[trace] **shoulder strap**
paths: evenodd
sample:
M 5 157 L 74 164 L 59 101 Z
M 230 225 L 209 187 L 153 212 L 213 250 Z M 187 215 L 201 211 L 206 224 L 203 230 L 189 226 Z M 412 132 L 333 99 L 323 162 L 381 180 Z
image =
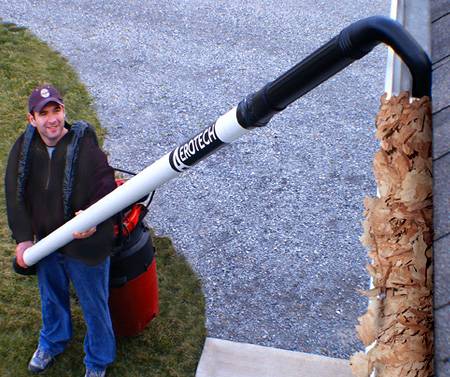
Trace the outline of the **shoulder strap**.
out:
M 94 142 L 98 145 L 98 142 L 94 128 L 85 121 L 77 121 L 71 127 L 72 137 L 71 142 L 67 145 L 63 185 L 63 194 L 64 216 L 66 221 L 70 219 L 72 212 L 71 202 L 75 176 L 79 154 L 79 149 L 82 138 L 88 135 L 93 138 Z M 19 201 L 24 201 L 26 183 L 29 175 L 30 159 L 30 149 L 33 138 L 35 134 L 35 128 L 29 123 L 24 133 L 18 164 L 17 187 L 17 196 Z
M 94 128 L 88 123 L 84 121 L 76 121 L 71 128 L 71 132 L 73 133 L 71 141 L 67 147 L 63 186 L 63 200 L 65 221 L 69 220 L 73 211 L 72 210 L 71 202 L 79 154 L 79 149 L 82 138 L 89 134 L 98 146 L 98 142 Z
M 29 170 L 30 154 L 30 148 L 33 138 L 35 132 L 35 128 L 29 123 L 24 133 L 20 154 L 18 162 L 17 187 L 17 197 L 20 202 L 24 200 L 25 190 L 26 185 L 28 177 Z

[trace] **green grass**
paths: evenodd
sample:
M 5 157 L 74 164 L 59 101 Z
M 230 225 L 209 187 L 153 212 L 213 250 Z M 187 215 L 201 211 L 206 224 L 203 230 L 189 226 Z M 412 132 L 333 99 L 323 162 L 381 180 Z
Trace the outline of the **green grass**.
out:
M 26 124 L 27 98 L 32 89 L 39 84 L 49 82 L 55 85 L 64 97 L 69 121 L 83 119 L 96 126 L 101 139 L 105 137 L 92 106 L 91 98 L 73 70 L 64 58 L 22 28 L 9 24 L 0 24 L 0 242 L 0 377 L 18 377 L 29 375 L 26 369 L 27 363 L 36 346 L 40 325 L 40 304 L 36 278 L 19 276 L 12 271 L 11 262 L 15 246 L 11 240 L 6 218 L 3 179 L 7 155 L 14 141 L 23 130 Z M 154 237 L 157 256 L 160 302 L 160 314 L 140 336 L 118 340 L 118 351 L 116 363 L 108 369 L 108 376 L 134 377 L 147 376 L 163 377 L 194 376 L 206 333 L 204 311 L 204 298 L 199 280 L 182 257 L 176 254 L 170 240 L 163 237 Z M 44 375 L 49 376 L 82 376 L 84 372 L 82 344 L 85 330 L 80 309 L 73 299 L 74 338 L 65 353 L 58 358 L 57 363 Z

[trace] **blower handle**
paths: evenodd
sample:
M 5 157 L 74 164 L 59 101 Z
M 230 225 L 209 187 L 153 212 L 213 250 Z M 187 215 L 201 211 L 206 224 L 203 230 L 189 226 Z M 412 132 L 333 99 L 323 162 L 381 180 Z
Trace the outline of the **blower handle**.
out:
M 21 267 L 17 262 L 17 260 L 15 256 L 12 261 L 12 266 L 14 271 L 18 274 L 26 276 L 33 275 L 37 274 L 36 273 L 36 265 L 33 265 L 26 268 Z

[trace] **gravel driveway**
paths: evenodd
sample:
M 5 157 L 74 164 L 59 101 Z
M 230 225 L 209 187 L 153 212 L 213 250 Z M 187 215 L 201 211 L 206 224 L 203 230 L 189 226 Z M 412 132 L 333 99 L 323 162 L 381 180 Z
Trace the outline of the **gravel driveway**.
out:
M 207 329 L 213 337 L 344 358 L 363 347 L 355 337 L 354 325 L 368 304 L 356 291 L 368 287 L 368 277 L 365 271 L 366 252 L 359 242 L 364 196 L 376 194 L 370 165 L 375 151 L 374 120 L 383 89 L 386 48 L 379 46 L 372 53 L 305 96 L 272 120 L 268 127 L 253 132 L 215 154 L 190 171 L 160 188 L 156 193 L 149 220 L 158 234 L 170 236 L 202 280 L 207 302 Z M 110 131 L 105 145 L 113 166 L 139 171 L 213 121 L 236 104 L 246 95 L 278 76 L 326 42 L 351 22 L 372 15 L 388 13 L 388 0 L 343 0 L 339 1 L 311 0 L 142 1 L 126 0 L 90 1 L 23 0 L 0 2 L 0 18 L 23 25 L 64 55 L 77 70 L 93 96 L 102 124 Z

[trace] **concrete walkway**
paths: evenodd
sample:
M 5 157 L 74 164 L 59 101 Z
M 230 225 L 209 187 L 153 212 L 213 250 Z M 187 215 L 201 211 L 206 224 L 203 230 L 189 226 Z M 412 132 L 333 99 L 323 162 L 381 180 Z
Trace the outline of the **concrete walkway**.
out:
M 304 353 L 296 352 L 244 343 L 239 343 L 212 338 L 207 338 L 204 347 L 203 353 L 197 369 L 196 377 L 348 377 L 352 376 L 348 360 L 339 359 Z

